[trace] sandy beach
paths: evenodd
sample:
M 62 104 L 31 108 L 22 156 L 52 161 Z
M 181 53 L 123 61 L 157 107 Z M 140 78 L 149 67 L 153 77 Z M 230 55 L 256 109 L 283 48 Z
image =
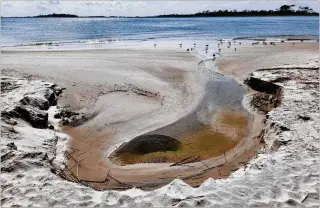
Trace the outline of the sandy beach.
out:
M 223 51 L 223 56 L 219 59 L 217 61 L 218 66 L 221 73 L 234 76 L 236 79 L 243 80 L 248 76 L 248 74 L 258 69 L 271 68 L 277 66 L 287 66 L 309 64 L 315 64 L 318 58 L 317 53 L 319 49 L 319 45 L 314 42 L 297 43 L 289 42 L 279 43 L 275 46 L 271 45 L 265 45 L 261 44 L 255 45 L 247 44 L 244 46 L 237 47 L 238 50 L 235 52 L 232 50 Z
M 193 167 L 197 167 L 195 171 L 180 166 L 171 168 L 171 163 L 146 164 L 125 166 L 119 166 L 111 163 L 108 157 L 118 146 L 138 136 L 163 128 L 165 129 L 155 133 L 169 136 L 176 135 L 180 128 L 182 134 L 190 129 L 186 123 L 194 122 L 196 115 L 187 117 L 199 106 L 205 95 L 205 86 L 208 72 L 198 66 L 200 60 L 191 54 L 180 50 L 175 51 L 153 50 L 135 50 L 113 49 L 107 50 L 41 52 L 4 52 L 3 68 L 14 68 L 14 74 L 20 73 L 19 69 L 23 68 L 22 72 L 47 81 L 56 83 L 66 88 L 62 98 L 58 99 L 58 107 L 70 106 L 74 110 L 80 110 L 91 119 L 76 127 L 63 127 L 62 131 L 68 134 L 71 138 L 68 145 L 68 151 L 76 161 L 81 161 L 81 168 L 75 166 L 75 161 L 69 159 L 67 167 L 83 181 L 103 181 L 108 173 L 122 182 L 137 187 L 159 187 L 168 183 L 174 178 L 189 178 L 188 183 L 195 185 L 199 185 L 209 176 L 218 178 L 229 173 L 241 161 L 237 157 L 237 162 L 226 169 L 226 173 L 216 170 L 203 175 L 200 180 L 191 180 L 193 175 L 199 176 L 203 170 L 220 165 L 233 158 L 235 154 L 244 155 L 242 159 L 252 157 L 253 153 L 242 154 L 245 151 L 255 151 L 260 145 L 257 139 L 250 145 L 242 139 L 247 136 L 249 140 L 259 135 L 262 127 L 260 116 L 257 120 L 250 118 L 248 125 L 254 125 L 252 132 L 247 130 L 245 125 L 243 134 L 238 140 L 243 140 L 238 144 L 243 147 L 234 147 L 231 152 L 213 158 L 205 157 L 201 160 L 208 159 L 205 164 L 196 160 Z M 142 96 L 132 91 L 124 91 L 118 90 L 130 86 L 147 91 L 147 95 Z M 118 188 L 118 186 L 108 182 L 107 184 L 92 184 L 97 188 Z M 178 162 L 190 156 L 197 157 L 193 154 L 178 157 L 174 162 Z M 17 64 L 14 66 L 6 66 L 6 56 L 8 57 L 7 62 Z M 186 169 L 186 174 L 181 174 L 181 169 Z M 213 92 L 218 87 L 213 85 Z M 182 119 L 181 124 L 174 124 Z M 214 74 L 215 67 L 210 68 Z M 173 127 L 166 127 L 172 123 Z M 171 134 L 165 133 L 169 131 L 173 132 Z M 219 125 L 214 123 L 213 127 Z M 153 168 L 157 166 L 157 171 Z M 241 103 L 241 94 L 239 98 Z
M 297 93 L 287 86 L 297 86 L 297 91 L 305 89 L 290 83 L 280 84 L 284 91 L 283 104 L 269 112 L 267 118 L 250 104 L 254 91 L 243 83 L 249 77 L 256 77 L 262 80 L 269 81 L 276 77 L 294 75 L 298 81 L 299 68 L 312 71 L 305 72 L 314 80 L 318 61 L 318 42 L 279 43 L 275 46 L 271 45 L 252 45 L 248 42 L 244 44 L 222 49 L 215 60 L 205 59 L 194 51 L 188 52 L 184 49 L 168 50 L 159 48 L 133 49 L 117 49 L 29 51 L 3 50 L 1 56 L 2 75 L 29 80 L 42 80 L 53 83 L 65 89 L 58 99 L 57 107 L 51 108 L 54 113 L 66 108 L 83 116 L 76 125 L 58 125 L 58 119 L 49 119 L 49 124 L 54 125 L 55 131 L 39 130 L 37 138 L 48 134 L 52 136 L 58 134 L 56 144 L 61 145 L 59 165 L 64 164 L 65 168 L 59 171 L 75 175 L 77 179 L 98 190 L 115 189 L 130 189 L 125 192 L 106 191 L 98 192 L 90 188 L 62 179 L 45 168 L 52 176 L 50 187 L 53 183 L 58 190 L 71 186 L 77 190 L 85 190 L 91 205 L 98 204 L 95 197 L 102 201 L 110 195 L 118 201 L 121 197 L 124 204 L 146 203 L 146 206 L 172 206 L 174 198 L 181 198 L 180 205 L 184 203 L 182 199 L 192 196 L 199 190 L 198 196 L 207 195 L 214 199 L 207 199 L 202 202 L 209 206 L 220 200 L 225 201 L 229 199 L 235 203 L 245 204 L 249 198 L 251 205 L 287 204 L 294 203 L 301 205 L 304 201 L 305 190 L 311 190 L 315 183 L 312 176 L 319 174 L 315 171 L 302 176 L 309 178 L 306 182 L 293 182 L 288 179 L 287 186 L 298 184 L 296 188 L 287 189 L 282 187 L 279 192 L 271 190 L 276 189 L 280 178 L 276 175 L 264 183 L 264 174 L 268 175 L 274 168 L 272 164 L 284 162 L 276 154 L 285 154 L 286 148 L 281 149 L 282 142 L 274 142 L 275 135 L 288 137 L 295 132 L 299 132 L 298 126 L 287 131 L 276 132 L 279 125 L 270 125 L 280 116 L 285 125 L 290 120 L 280 115 L 285 115 L 286 108 L 297 108 L 289 99 Z M 235 137 L 237 142 L 223 154 L 211 155 L 204 159 L 200 158 L 184 165 L 176 165 L 172 166 L 173 162 L 167 163 L 143 163 L 124 165 L 115 164 L 109 157 L 117 148 L 139 136 L 151 134 L 165 134 L 182 142 L 180 135 L 190 129 L 193 134 L 199 131 L 199 121 L 206 123 L 210 121 L 209 126 L 220 126 L 213 131 L 223 133 L 230 132 L 228 138 Z M 230 120 L 236 120 L 235 114 L 241 114 L 246 122 L 241 128 L 246 129 L 239 133 L 236 126 Z M 310 159 L 289 176 L 293 178 L 299 175 L 299 170 L 308 163 L 312 168 L 317 162 Z M 16 131 L 30 132 L 28 124 L 19 121 Z M 5 191 L 6 205 L 13 205 L 13 201 L 9 199 L 9 191 Z M 227 98 L 213 101 L 207 97 L 214 96 L 221 97 L 223 93 Z M 76 199 L 76 197 L 62 203 L 49 201 L 55 205 L 65 205 Z M 230 113 L 229 122 L 222 122 L 225 111 Z M 259 186 L 259 194 L 250 193 L 249 189 Z M 5 132 L 10 136 L 10 124 L 4 124 Z M 308 205 L 315 206 L 317 202 L 309 198 Z M 24 199 L 28 203 L 34 203 L 29 196 Z M 5 105 L 13 101 L 5 96 Z M 181 133 L 171 133 L 176 127 Z M 42 189 L 35 189 L 30 193 L 38 193 Z M 276 73 L 269 72 L 275 68 L 280 68 Z M 318 116 L 312 114 L 310 123 Z M 222 82 L 209 88 L 209 83 L 217 83 Z M 109 201 L 106 205 L 120 205 Z M 191 199 L 190 206 L 198 199 Z M 303 92 L 310 94 L 313 88 Z M 45 197 L 58 196 L 51 193 Z M 156 190 L 152 192 L 145 192 L 141 190 Z M 299 125 L 299 120 L 295 120 L 295 125 Z M 311 136 L 310 141 L 318 138 Z M 287 148 L 296 148 L 295 144 Z M 215 91 L 220 86 L 223 90 Z M 54 114 L 49 111 L 49 118 Z M 84 196 L 78 192 L 77 197 Z M 273 198 L 271 194 L 280 195 Z M 315 98 L 309 95 L 310 101 Z M 240 198 L 241 193 L 247 196 Z M 263 193 L 268 189 L 271 193 Z M 306 109 L 313 108 L 311 104 Z M 313 123 L 309 128 L 315 128 Z

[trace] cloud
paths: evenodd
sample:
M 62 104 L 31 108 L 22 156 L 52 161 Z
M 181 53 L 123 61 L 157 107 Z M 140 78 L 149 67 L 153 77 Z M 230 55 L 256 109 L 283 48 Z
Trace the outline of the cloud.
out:
M 319 12 L 320 10 L 320 6 L 317 1 L 305 1 L 301 2 L 286 0 L 280 1 L 276 0 L 262 1 L 185 1 L 60 1 L 56 0 L 42 1 L 11 1 L 1 0 L 1 8 L 2 16 L 31 16 L 49 13 L 70 13 L 82 16 L 91 16 L 95 15 L 112 16 L 144 16 L 177 13 L 193 13 L 204 10 L 235 9 L 239 10 L 248 9 L 275 9 L 284 4 L 292 4 L 308 6 Z

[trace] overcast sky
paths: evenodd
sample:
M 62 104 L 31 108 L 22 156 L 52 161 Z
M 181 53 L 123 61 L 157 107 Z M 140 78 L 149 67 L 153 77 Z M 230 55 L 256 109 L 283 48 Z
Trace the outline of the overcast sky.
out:
M 109 16 L 143 16 L 178 13 L 193 13 L 204 10 L 235 9 L 239 10 L 248 9 L 266 10 L 279 8 L 282 4 L 294 4 L 298 6 L 309 6 L 319 13 L 320 9 L 320 5 L 318 0 L 301 1 L 283 0 L 267 0 L 243 1 L 239 0 L 229 1 L 195 1 L 145 1 L 65 1 L 67 0 L 60 1 L 56 0 L 42 1 L 17 1 L 1 0 L 1 15 L 6 17 L 9 16 L 33 16 L 41 14 L 60 13 L 64 13 L 75 14 L 81 16 L 92 16 L 96 15 Z

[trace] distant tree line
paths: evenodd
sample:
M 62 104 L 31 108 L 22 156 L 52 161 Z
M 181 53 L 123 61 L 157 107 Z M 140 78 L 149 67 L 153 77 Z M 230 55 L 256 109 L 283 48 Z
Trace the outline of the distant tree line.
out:
M 226 17 L 231 16 L 229 17 L 236 16 L 317 16 L 320 14 L 316 12 L 312 9 L 312 8 L 299 6 L 297 10 L 294 10 L 295 5 L 282 5 L 281 7 L 275 10 L 244 10 L 240 11 L 234 10 L 224 10 L 210 11 L 208 10 L 200 12 L 193 14 L 174 14 L 164 15 L 154 16 L 157 17 Z
M 66 18 L 66 17 L 70 18 L 71 17 L 76 17 L 74 18 L 78 17 L 77 15 L 69 14 L 60 14 L 52 13 L 54 14 L 42 15 L 34 16 L 37 17 L 44 18 L 49 17 L 53 17 L 58 18 L 58 17 L 62 18 Z
M 282 5 L 281 7 L 275 10 L 244 10 L 240 11 L 234 10 L 221 10 L 211 11 L 207 10 L 193 14 L 172 14 L 153 16 L 148 16 L 148 18 L 169 17 L 221 17 L 244 16 L 316 16 L 320 15 L 311 8 L 299 6 L 296 10 L 294 9 L 295 5 Z M 43 15 L 24 17 L 25 18 L 45 18 L 49 17 L 60 18 L 107 18 L 106 16 L 80 16 L 72 14 L 58 14 L 55 13 L 51 14 Z M 147 16 L 138 16 L 133 17 L 117 16 L 109 16 L 108 18 L 146 18 Z M 11 17 L 14 18 L 20 18 L 18 17 Z

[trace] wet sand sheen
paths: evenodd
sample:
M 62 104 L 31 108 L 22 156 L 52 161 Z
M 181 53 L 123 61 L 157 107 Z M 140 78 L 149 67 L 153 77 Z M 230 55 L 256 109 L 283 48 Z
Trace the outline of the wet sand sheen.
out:
M 248 120 L 244 115 L 238 112 L 230 111 L 226 111 L 219 112 L 217 120 L 213 125 L 214 126 L 202 124 L 199 130 L 185 132 L 181 137 L 176 139 L 182 144 L 176 151 L 157 151 L 149 153 L 141 153 L 128 150 L 126 151 L 121 151 L 121 149 L 110 157 L 111 161 L 119 165 L 124 165 L 140 163 L 175 163 L 189 157 L 199 158 L 199 160 L 204 160 L 218 156 L 231 149 L 236 146 L 239 141 L 247 134 Z M 132 145 L 135 139 L 131 140 Z

